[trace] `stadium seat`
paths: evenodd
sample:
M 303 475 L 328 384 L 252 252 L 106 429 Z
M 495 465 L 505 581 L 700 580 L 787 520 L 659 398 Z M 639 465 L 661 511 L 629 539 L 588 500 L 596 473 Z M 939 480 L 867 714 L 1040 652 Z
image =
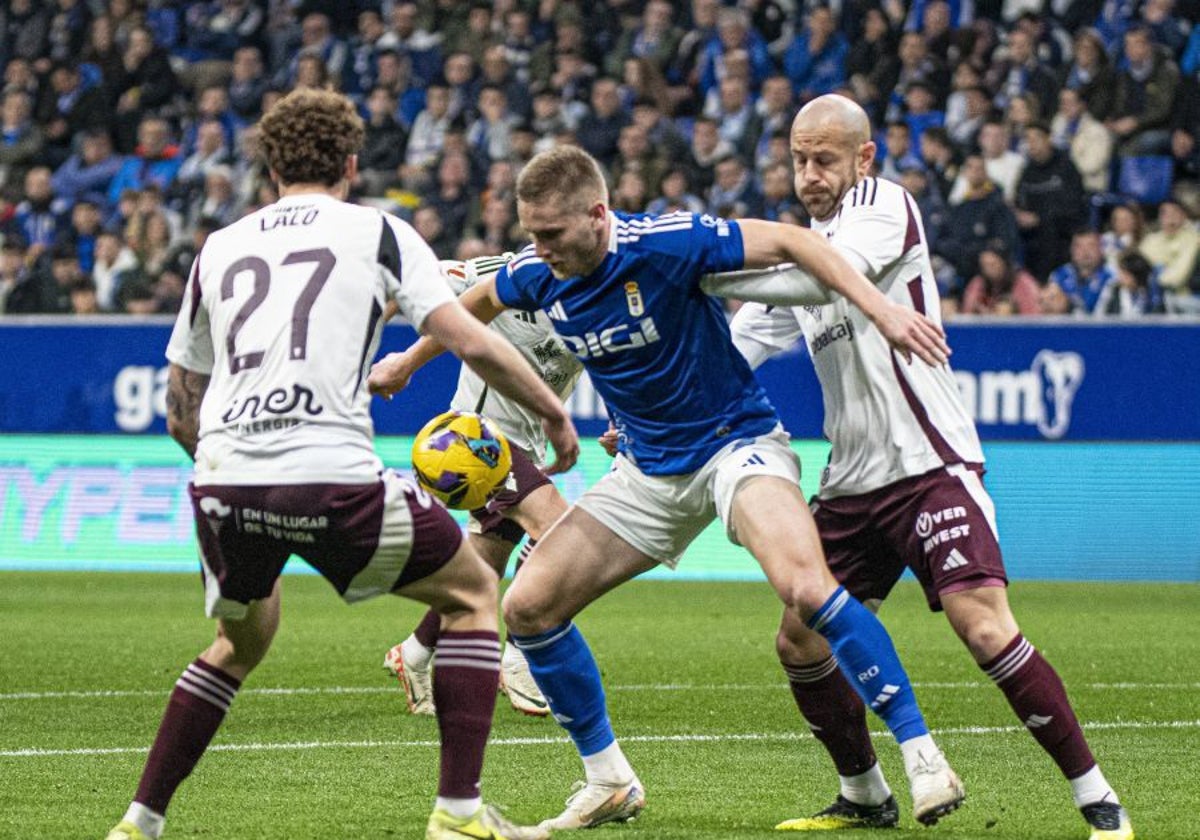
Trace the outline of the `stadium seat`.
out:
M 1144 204 L 1158 204 L 1167 198 L 1171 190 L 1174 162 L 1170 156 L 1133 156 L 1121 158 L 1118 172 L 1117 191 L 1125 196 Z

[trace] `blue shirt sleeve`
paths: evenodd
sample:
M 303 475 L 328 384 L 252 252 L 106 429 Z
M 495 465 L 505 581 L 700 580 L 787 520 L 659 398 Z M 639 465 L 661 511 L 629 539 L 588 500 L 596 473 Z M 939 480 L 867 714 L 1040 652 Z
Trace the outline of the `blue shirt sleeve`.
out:
M 545 269 L 543 264 L 528 265 L 514 269 L 513 263 L 509 263 L 498 272 L 495 279 L 496 294 L 502 304 L 508 308 L 531 311 L 541 308 L 535 294 L 528 286 L 528 282 L 539 267 Z

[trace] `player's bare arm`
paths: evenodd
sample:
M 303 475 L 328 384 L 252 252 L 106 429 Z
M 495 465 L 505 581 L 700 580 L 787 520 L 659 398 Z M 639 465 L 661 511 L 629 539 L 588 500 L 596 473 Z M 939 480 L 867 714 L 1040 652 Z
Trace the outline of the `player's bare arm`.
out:
M 894 348 L 910 361 L 913 353 L 929 364 L 938 365 L 945 362 L 950 352 L 940 325 L 916 311 L 892 302 L 830 245 L 820 233 L 804 228 L 757 220 L 740 220 L 739 225 L 742 231 L 745 254 L 744 260 L 746 268 L 764 268 L 783 262 L 793 262 L 809 272 L 820 282 L 846 298 L 865 313 Z
M 199 438 L 199 422 L 200 407 L 210 379 L 208 375 L 197 373 L 173 363 L 169 365 L 168 384 L 166 398 L 168 433 L 188 454 L 194 460 Z
M 371 393 L 388 399 L 405 388 L 414 374 L 430 361 L 445 352 L 446 348 L 433 336 L 427 334 L 422 336 L 403 352 L 388 354 L 372 366 L 368 379 L 368 386 Z M 459 298 L 460 303 L 483 324 L 488 324 L 507 308 L 498 299 L 493 278 L 488 278 L 467 289 Z
M 541 417 L 543 427 L 555 451 L 555 460 L 545 471 L 550 475 L 568 470 L 579 457 L 579 440 L 568 413 L 556 394 L 544 383 L 515 348 L 500 336 L 489 330 L 457 302 L 438 306 L 424 321 L 428 335 L 457 356 L 497 391 Z

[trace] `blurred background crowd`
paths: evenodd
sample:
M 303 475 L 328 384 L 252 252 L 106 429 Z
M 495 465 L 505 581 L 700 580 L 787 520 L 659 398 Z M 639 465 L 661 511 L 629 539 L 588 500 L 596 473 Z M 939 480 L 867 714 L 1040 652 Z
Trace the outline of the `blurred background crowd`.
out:
M 677 210 L 805 223 L 793 189 L 787 129 L 797 108 L 816 95 L 837 91 L 863 104 L 877 129 L 877 176 L 900 181 L 921 205 L 947 314 L 1134 316 L 1163 312 L 1200 312 L 1200 25 L 1200 0 L 763 0 L 588 0 L 495 0 L 491 2 L 356 0 L 6 0 L 0 11 L 0 237 L 0 313 L 170 313 L 177 310 L 191 261 L 208 234 L 276 198 L 256 149 L 256 120 L 278 97 L 299 86 L 331 87 L 355 99 L 368 126 L 355 198 L 408 218 L 442 258 L 496 254 L 523 245 L 513 197 L 514 178 L 532 154 L 557 143 L 577 143 L 600 160 L 609 175 L 614 209 L 633 212 Z

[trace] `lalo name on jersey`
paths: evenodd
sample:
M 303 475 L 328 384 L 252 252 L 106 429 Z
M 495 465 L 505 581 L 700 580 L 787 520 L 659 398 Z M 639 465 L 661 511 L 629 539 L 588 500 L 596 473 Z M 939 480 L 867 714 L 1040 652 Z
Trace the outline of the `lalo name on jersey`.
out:
M 269 214 L 263 216 L 260 220 L 260 228 L 264 232 L 279 228 L 311 225 L 319 215 L 319 208 L 308 206 L 297 207 L 279 208 Z

